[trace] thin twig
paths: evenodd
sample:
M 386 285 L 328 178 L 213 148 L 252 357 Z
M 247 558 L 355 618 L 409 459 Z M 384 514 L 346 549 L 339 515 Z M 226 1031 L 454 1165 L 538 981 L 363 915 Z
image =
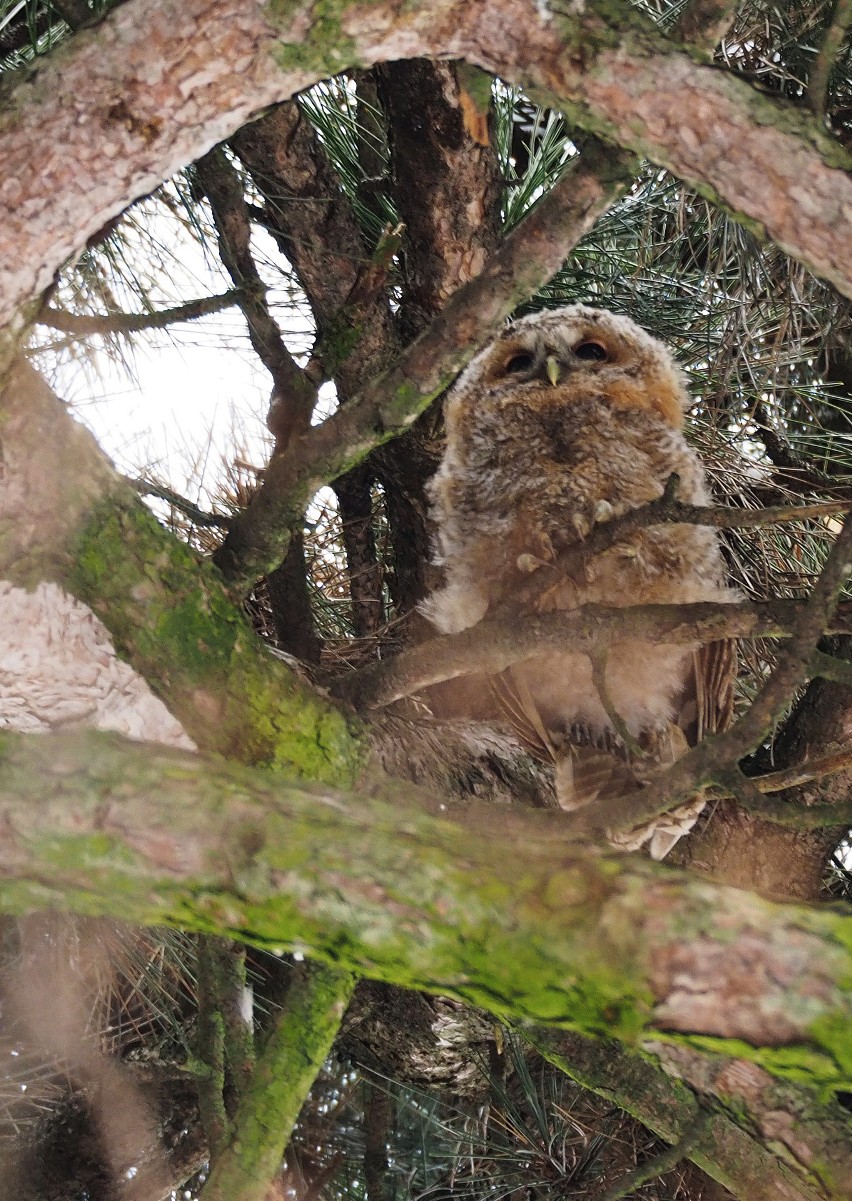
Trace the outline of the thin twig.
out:
M 823 39 L 817 58 L 809 77 L 807 94 L 810 107 L 819 118 L 824 119 L 826 114 L 829 82 L 831 73 L 843 42 L 852 23 L 852 0 L 836 0 L 830 24 Z
M 400 357 L 394 366 L 328 419 L 294 442 L 289 452 L 274 459 L 255 498 L 235 522 L 214 560 L 234 587 L 244 593 L 284 557 L 291 527 L 318 488 L 362 460 L 375 447 L 406 430 L 426 406 L 445 390 L 480 345 L 499 331 L 506 317 L 527 297 L 531 295 L 562 265 L 567 254 L 600 216 L 628 186 L 633 158 L 612 148 L 594 144 L 586 147 L 575 166 L 510 234 L 480 275 L 457 291 L 429 328 Z
M 38 324 L 64 332 L 75 338 L 83 338 L 95 334 L 128 333 L 159 329 L 219 312 L 238 303 L 241 289 L 235 288 L 216 296 L 199 298 L 171 308 L 149 313 L 78 314 L 48 306 L 42 309 L 38 318 Z
M 726 506 L 704 506 L 682 503 L 676 499 L 677 475 L 669 477 L 661 497 L 629 511 L 608 522 L 596 524 L 585 539 L 562 550 L 552 562 L 542 566 L 526 580 L 520 580 L 511 597 L 492 609 L 492 616 L 501 616 L 529 608 L 560 579 L 581 577 L 586 565 L 595 557 L 644 529 L 660 524 L 694 524 L 719 529 L 750 529 L 808 520 L 818 520 L 849 511 L 852 506 L 850 499 L 791 506 L 774 506 L 758 509 L 745 509 Z
M 637 1190 L 644 1184 L 668 1172 L 689 1155 L 690 1151 L 696 1146 L 706 1132 L 710 1121 L 710 1114 L 700 1114 L 685 1129 L 679 1141 L 624 1175 L 607 1189 L 599 1201 L 621 1201 Z
M 199 527 L 208 528 L 227 528 L 232 520 L 230 515 L 218 514 L 207 512 L 165 485 L 149 480 L 140 478 L 127 481 L 142 496 L 154 496 L 165 501 L 181 512 Z
M 640 759 L 644 757 L 644 752 L 639 742 L 630 732 L 624 719 L 618 711 L 610 693 L 606 678 L 606 669 L 609 656 L 609 645 L 603 644 L 595 647 L 589 655 L 592 672 L 592 681 L 602 705 L 616 733 L 632 756 Z

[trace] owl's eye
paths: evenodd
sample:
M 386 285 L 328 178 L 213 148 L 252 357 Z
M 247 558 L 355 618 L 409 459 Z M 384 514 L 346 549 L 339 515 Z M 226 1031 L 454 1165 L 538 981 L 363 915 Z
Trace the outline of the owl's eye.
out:
M 511 357 L 506 363 L 504 369 L 505 374 L 513 374 L 525 372 L 533 367 L 535 359 L 532 354 L 524 352 L 519 352 Z
M 574 354 L 580 359 L 585 360 L 604 361 L 609 357 L 606 348 L 596 341 L 587 341 L 578 345 L 574 350 Z

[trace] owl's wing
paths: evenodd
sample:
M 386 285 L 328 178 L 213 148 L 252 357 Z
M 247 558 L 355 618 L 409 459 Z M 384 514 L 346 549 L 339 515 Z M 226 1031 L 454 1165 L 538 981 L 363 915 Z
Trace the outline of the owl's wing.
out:
M 593 802 L 604 802 L 636 790 L 639 786 L 635 775 L 628 761 L 613 751 L 586 745 L 569 745 L 558 751 L 555 760 L 555 787 L 557 803 L 561 809 L 568 811 L 580 808 Z
M 721 639 L 701 646 L 693 653 L 693 676 L 681 706 L 678 723 L 684 731 L 689 745 L 694 746 L 706 736 L 726 730 L 732 724 L 734 704 L 733 689 L 737 668 L 737 649 L 735 640 Z
M 732 724 L 734 705 L 733 689 L 737 667 L 737 645 L 734 640 L 722 639 L 701 646 L 693 655 L 693 675 L 686 688 L 677 725 L 670 733 L 679 735 L 683 748 L 677 753 L 677 739 L 671 739 L 672 761 L 706 736 L 724 731 Z M 662 860 L 680 838 L 689 833 L 705 808 L 705 797 L 701 796 L 631 831 L 609 835 L 610 843 L 626 850 L 637 850 L 647 843 L 652 859 Z
M 496 675 L 489 677 L 492 694 L 501 713 L 511 726 L 516 736 L 527 751 L 542 762 L 555 761 L 556 752 L 531 692 L 523 677 L 517 674 L 510 667 Z
M 519 740 L 532 755 L 555 766 L 556 798 L 560 808 L 571 811 L 593 802 L 604 802 L 640 788 L 657 772 L 670 765 L 705 736 L 726 730 L 733 720 L 733 686 L 736 673 L 736 642 L 726 639 L 703 645 L 693 653 L 693 670 L 684 691 L 677 719 L 647 742 L 645 760 L 634 764 L 611 749 L 579 744 L 556 745 L 541 716 L 530 689 L 522 674 L 515 673 L 511 667 L 489 679 L 493 697 Z M 609 836 L 612 844 L 632 851 L 648 843 L 652 857 L 661 860 L 678 840 L 690 830 L 704 808 L 703 796 L 629 832 Z
M 556 800 L 560 808 L 569 811 L 593 802 L 620 796 L 638 787 L 636 778 L 628 762 L 612 749 L 555 741 L 544 723 L 526 679 L 510 667 L 491 678 L 492 693 L 503 716 L 511 726 L 514 733 L 527 751 L 542 762 L 554 764 Z

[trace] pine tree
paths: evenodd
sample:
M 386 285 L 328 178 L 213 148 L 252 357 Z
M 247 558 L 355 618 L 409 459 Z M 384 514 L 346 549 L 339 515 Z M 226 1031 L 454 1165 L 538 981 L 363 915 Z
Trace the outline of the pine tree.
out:
M 55 186 L 32 145 L 35 188 L 67 187 L 66 232 L 22 238 L 23 284 L 11 270 L 0 287 L 6 324 L 0 347 L 10 487 L 0 488 L 0 563 L 9 588 L 54 580 L 103 620 L 122 658 L 149 682 L 201 751 L 255 772 L 49 733 L 38 743 L 15 723 L 24 674 L 9 673 L 2 724 L 25 733 L 0 744 L 0 794 L 13 848 L 3 867 L 1 1127 L 7 1194 L 55 1200 L 182 1197 L 636 1198 L 850 1197 L 849 1050 L 846 1051 L 850 685 L 843 516 L 852 502 L 849 202 L 839 191 L 849 165 L 852 8 L 844 1 L 422 5 L 425 33 L 406 9 L 419 6 L 282 5 L 261 34 L 230 11 L 196 0 L 212 42 L 184 37 L 190 8 L 140 1 L 0 0 L 1 142 L 42 112 L 46 139 L 90 123 L 89 210 L 67 179 Z M 473 740 L 465 722 L 435 724 L 424 713 L 418 649 L 430 636 L 416 606 L 436 581 L 425 487 L 442 453 L 441 394 L 480 344 L 511 315 L 585 301 L 626 314 L 674 348 L 696 398 L 689 433 L 709 466 L 731 577 L 744 593 L 737 712 L 743 720 L 715 757 L 711 746 L 688 785 L 712 790 L 713 809 L 673 856 L 689 876 L 644 863 L 603 869 L 593 887 L 581 859 L 563 867 L 528 810 L 547 804 L 542 770 L 495 733 Z M 485 968 L 437 954 L 425 975 L 411 947 L 464 905 L 463 843 L 422 824 L 409 780 L 446 805 L 459 823 L 474 800 L 486 875 L 487 848 L 518 839 L 555 889 L 609 901 L 607 870 L 626 880 L 623 896 L 662 897 L 669 886 L 688 914 L 681 968 L 685 991 L 701 992 L 698 962 L 717 954 L 732 1006 L 753 1017 L 656 1020 L 646 977 L 591 975 L 580 942 L 568 1016 L 547 1000 L 556 989 L 523 954 L 517 976 L 530 991 L 504 992 Z M 133 374 L 136 353 L 165 339 L 218 339 L 215 354 L 250 354 L 269 390 L 267 464 L 236 447 L 217 482 L 191 472 L 181 482 L 144 459 L 129 482 L 110 476 L 98 451 L 68 423 L 46 381 L 60 394 L 72 372 Z M 301 862 L 264 859 L 274 840 L 250 806 L 277 777 L 307 832 Z M 424 899 L 422 915 L 392 863 L 397 839 L 422 857 L 411 879 L 441 879 L 449 900 Z M 369 829 L 366 878 L 357 852 L 337 873 L 310 860 Z M 393 801 L 401 832 L 387 840 L 385 810 L 366 808 L 350 827 L 349 797 Z M 56 823 L 57 852 L 31 834 L 19 810 L 31 796 L 34 819 Z M 150 63 L 113 56 L 150 22 Z M 770 908 L 728 886 L 803 905 L 774 927 Z M 8 169 L 7 200 L 27 214 L 26 173 Z M 161 789 L 175 807 L 174 836 L 144 798 Z M 683 92 L 655 125 L 668 63 Z M 142 811 L 143 838 L 129 818 L 111 821 L 121 795 Z M 185 267 L 196 253 L 208 264 L 203 297 Z M 824 938 L 824 979 L 799 938 Z M 262 35 L 281 53 L 278 68 L 252 57 Z M 770 949 L 783 945 L 782 1021 Z M 119 896 L 122 854 L 142 884 Z M 43 820 L 35 802 L 55 792 L 65 806 Z M 700 924 L 698 909 L 718 905 L 719 927 Z M 402 934 L 374 916 L 396 905 Z M 345 817 L 337 827 L 318 797 L 327 795 Z M 202 117 L 180 107 L 199 89 Z

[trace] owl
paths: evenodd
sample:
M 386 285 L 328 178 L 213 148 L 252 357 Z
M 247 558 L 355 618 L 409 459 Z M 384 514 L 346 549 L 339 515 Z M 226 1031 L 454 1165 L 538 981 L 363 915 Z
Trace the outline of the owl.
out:
M 684 411 L 689 402 L 682 376 L 665 347 L 627 318 L 579 304 L 519 319 L 473 360 L 446 399 L 447 451 L 429 489 L 445 586 L 426 600 L 422 611 L 440 632 L 457 632 L 476 624 L 491 611 L 513 612 L 513 596 L 525 580 L 587 537 L 592 528 L 660 496 L 673 473 L 677 473 L 679 500 L 700 505 L 711 503 L 703 466 L 683 435 Z M 533 754 L 554 764 L 557 802 L 567 810 L 637 790 L 705 734 L 725 727 L 732 713 L 733 643 L 723 642 L 704 647 L 662 644 L 628 636 L 627 629 L 596 660 L 571 649 L 532 657 L 495 676 L 469 679 L 463 692 L 476 718 L 496 709 Z M 588 603 L 615 606 L 741 599 L 728 585 L 716 533 L 708 527 L 668 524 L 644 528 L 589 559 L 580 571 L 546 580 L 536 610 L 570 610 Z M 637 833 L 635 844 L 650 840 L 651 854 L 660 859 L 700 813 L 700 802 Z

